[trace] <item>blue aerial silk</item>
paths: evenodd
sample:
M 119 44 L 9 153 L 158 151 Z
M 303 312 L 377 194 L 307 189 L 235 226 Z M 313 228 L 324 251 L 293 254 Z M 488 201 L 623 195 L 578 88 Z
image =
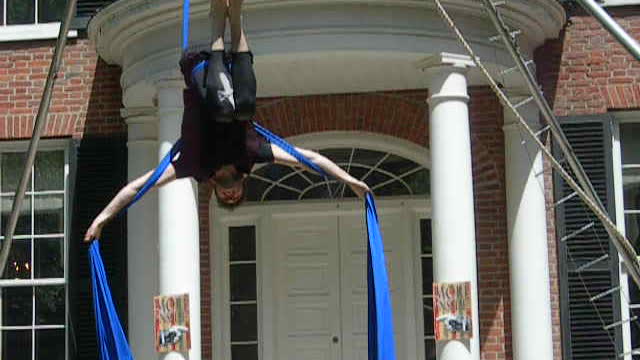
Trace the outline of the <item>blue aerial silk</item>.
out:
M 383 248 L 383 241 L 379 226 L 375 203 L 372 194 L 366 193 L 365 206 L 368 240 L 367 272 L 368 294 L 368 360 L 395 360 L 395 349 L 393 331 L 393 321 L 389 287 Z M 93 298 L 101 360 L 134 360 L 131 351 L 115 309 L 99 249 L 99 243 L 96 239 L 89 248 L 93 291 Z M 310 169 L 325 177 L 329 177 L 325 171 L 307 158 L 286 141 L 254 122 L 255 130 L 272 143 L 280 147 Z M 139 200 L 155 185 L 182 147 L 182 142 L 180 138 L 165 156 L 127 208 L 131 206 Z M 190 0 L 183 0 L 183 18 L 182 49 L 187 50 L 189 35 L 189 14 Z
M 100 254 L 98 241 L 94 241 L 89 247 L 93 300 L 96 322 L 98 344 L 100 352 L 100 356 L 102 360 L 132 360 L 134 359 L 114 306 L 103 262 Z
M 368 251 L 367 272 L 368 296 L 368 360 L 395 360 L 395 348 L 393 332 L 393 320 L 389 286 L 383 247 L 383 239 L 380 230 L 375 202 L 372 193 L 367 193 L 365 199 L 365 206 L 368 240 L 367 253 Z M 283 139 L 256 123 L 254 123 L 255 130 L 271 142 L 284 150 L 309 168 L 326 177 L 328 176 L 322 169 L 308 159 Z

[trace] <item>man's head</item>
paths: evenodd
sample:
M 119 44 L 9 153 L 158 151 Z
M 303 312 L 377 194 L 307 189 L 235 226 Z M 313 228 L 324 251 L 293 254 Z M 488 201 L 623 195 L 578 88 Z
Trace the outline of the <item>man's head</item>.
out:
M 214 193 L 220 206 L 229 209 L 233 209 L 241 204 L 245 198 L 247 182 L 246 180 L 247 174 L 238 172 L 233 166 L 227 166 L 216 171 L 213 177 L 214 187 Z

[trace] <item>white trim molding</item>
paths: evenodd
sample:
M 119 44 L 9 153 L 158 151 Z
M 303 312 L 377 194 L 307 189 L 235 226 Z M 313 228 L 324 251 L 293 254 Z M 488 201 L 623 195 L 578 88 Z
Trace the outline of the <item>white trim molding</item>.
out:
M 57 39 L 59 33 L 61 24 L 58 22 L 53 23 L 34 24 L 22 25 L 14 25 L 0 26 L 0 42 L 18 41 L 41 40 Z M 68 38 L 74 38 L 78 36 L 77 30 L 70 30 L 68 34 Z

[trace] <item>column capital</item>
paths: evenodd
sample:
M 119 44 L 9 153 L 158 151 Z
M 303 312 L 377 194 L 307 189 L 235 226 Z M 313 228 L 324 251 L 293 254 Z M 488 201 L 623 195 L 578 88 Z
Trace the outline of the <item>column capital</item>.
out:
M 475 67 L 476 66 L 472 58 L 466 55 L 456 54 L 443 52 L 443 53 L 436 54 L 425 57 L 416 63 L 416 67 L 423 71 L 438 68 L 450 68 L 464 70 Z

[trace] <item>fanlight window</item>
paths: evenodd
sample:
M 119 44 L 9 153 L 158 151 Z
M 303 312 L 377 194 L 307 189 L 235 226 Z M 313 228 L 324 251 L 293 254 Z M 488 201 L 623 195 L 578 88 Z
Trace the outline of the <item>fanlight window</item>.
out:
M 358 148 L 332 148 L 318 151 L 323 155 L 340 166 L 356 178 L 366 182 L 377 196 L 422 195 L 428 194 L 430 186 L 430 179 L 428 169 L 408 159 L 389 153 Z M 259 168 L 252 173 L 249 180 L 247 200 L 259 202 L 281 200 L 295 200 L 351 198 L 356 196 L 349 187 L 333 179 L 326 179 L 314 173 L 277 164 L 269 164 Z

